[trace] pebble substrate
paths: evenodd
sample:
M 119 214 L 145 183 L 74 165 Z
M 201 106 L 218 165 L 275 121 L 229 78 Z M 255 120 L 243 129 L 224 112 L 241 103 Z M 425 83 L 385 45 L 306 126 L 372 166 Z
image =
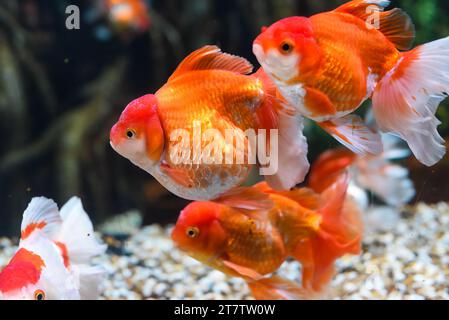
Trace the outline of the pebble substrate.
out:
M 435 205 L 420 204 L 404 212 L 387 227 L 387 220 L 377 228 L 368 228 L 364 239 L 362 256 L 345 256 L 337 262 L 337 272 L 331 285 L 328 298 L 339 299 L 449 299 L 449 206 L 445 202 Z M 143 228 L 122 243 L 118 240 L 110 238 L 109 243 L 116 243 L 105 256 L 96 258 L 95 262 L 105 267 L 107 274 L 102 299 L 252 299 L 243 279 L 229 277 L 219 272 L 202 265 L 175 248 L 169 236 L 171 228 L 152 225 Z M 288 261 L 281 267 L 278 274 L 291 280 L 300 281 L 300 265 L 294 261 Z M 4 266 L 15 252 L 16 247 L 11 240 L 3 238 L 0 242 L 0 266 Z

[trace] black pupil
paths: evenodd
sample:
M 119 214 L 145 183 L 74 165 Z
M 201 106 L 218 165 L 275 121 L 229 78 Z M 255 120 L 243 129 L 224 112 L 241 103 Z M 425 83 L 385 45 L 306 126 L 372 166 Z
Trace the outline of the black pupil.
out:
M 131 131 L 127 131 L 127 136 L 130 138 L 132 138 L 134 135 L 135 134 Z
M 38 293 L 36 298 L 38 299 L 36 300 L 43 300 L 43 294 L 42 293 Z
M 193 230 L 189 230 L 189 236 L 193 237 L 195 235 L 195 231 Z
M 290 44 L 286 43 L 285 42 L 282 46 L 282 50 L 286 52 L 290 51 L 291 47 Z

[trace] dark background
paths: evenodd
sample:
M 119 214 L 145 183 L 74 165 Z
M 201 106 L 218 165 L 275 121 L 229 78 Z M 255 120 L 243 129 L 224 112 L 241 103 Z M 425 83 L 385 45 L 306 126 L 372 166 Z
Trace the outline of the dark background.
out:
M 179 62 L 192 51 L 206 44 L 216 44 L 225 51 L 244 56 L 257 65 L 251 51 L 252 43 L 263 25 L 268 25 L 281 18 L 294 15 L 309 15 L 334 8 L 346 1 L 312 0 L 162 0 L 148 1 L 151 26 L 146 32 L 136 32 L 115 26 L 100 9 L 101 1 L 29 0 L 1 0 L 0 8 L 0 235 L 17 235 L 22 213 L 32 196 L 43 195 L 54 199 L 61 205 L 73 195 L 81 196 L 87 210 L 96 223 L 135 207 L 144 213 L 144 222 L 174 222 L 179 211 L 187 202 L 171 195 L 150 176 L 113 151 L 108 142 L 109 130 L 128 102 L 146 93 L 153 92 L 163 84 Z M 393 5 L 404 9 L 412 16 L 418 32 L 417 45 L 449 35 L 449 1 L 445 0 L 392 1 Z M 426 168 L 412 159 L 406 161 L 417 189 L 416 200 L 430 202 L 449 200 L 449 163 L 447 156 L 440 164 L 432 168 Z M 307 129 L 311 161 L 322 151 L 337 144 L 317 128 L 311 127 Z M 81 10 L 81 30 L 67 30 L 65 8 L 70 4 L 77 4 Z M 439 116 L 444 123 L 439 129 L 446 137 L 449 133 L 449 110 L 446 102 L 440 109 Z M 109 35 L 99 37 L 106 30 Z

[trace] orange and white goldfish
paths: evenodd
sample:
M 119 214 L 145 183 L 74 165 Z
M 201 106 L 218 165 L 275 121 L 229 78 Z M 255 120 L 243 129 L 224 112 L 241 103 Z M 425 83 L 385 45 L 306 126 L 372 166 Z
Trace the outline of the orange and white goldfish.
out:
M 9 263 L 0 273 L 0 299 L 17 300 L 49 300 L 60 300 L 97 299 L 104 273 L 102 268 L 89 265 L 91 258 L 104 252 L 107 247 L 96 241 L 91 221 L 82 206 L 80 199 L 75 197 L 68 201 L 59 212 L 56 203 L 49 199 L 42 197 L 32 199 L 24 213 L 21 230 L 21 237 L 18 250 Z
M 265 71 L 276 84 L 284 97 L 301 114 L 317 122 L 340 142 L 356 153 L 380 153 L 382 149 L 380 136 L 367 129 L 358 116 L 352 114 L 368 97 L 372 99 L 374 115 L 381 131 L 393 133 L 406 141 L 416 158 L 425 165 L 430 166 L 438 162 L 445 154 L 444 141 L 436 129 L 440 123 L 435 114 L 438 106 L 446 97 L 449 90 L 449 37 L 426 44 L 409 51 L 415 38 L 415 29 L 410 17 L 400 9 L 383 11 L 391 2 L 387 0 L 356 0 L 347 3 L 333 11 L 321 13 L 310 17 L 292 17 L 281 20 L 264 29 L 254 42 L 253 51 Z
M 278 158 L 276 171 L 265 175 L 265 179 L 275 189 L 288 189 L 303 181 L 309 167 L 307 156 L 307 143 L 302 133 L 303 125 L 301 117 L 284 115 L 284 102 L 277 98 L 276 88 L 262 70 L 250 76 L 252 65 L 243 58 L 224 53 L 216 46 L 206 46 L 189 55 L 178 67 L 165 85 L 154 94 L 149 94 L 135 100 L 129 104 L 111 130 L 110 137 L 111 146 L 120 154 L 155 177 L 164 187 L 180 197 L 192 200 L 208 200 L 217 198 L 244 182 L 253 164 L 248 160 L 251 154 L 256 155 L 247 132 L 252 130 L 259 137 L 260 131 L 271 132 L 263 146 L 270 150 L 271 155 Z M 257 164 L 268 165 L 257 152 Z M 278 145 L 278 152 L 271 152 L 273 145 Z M 204 160 L 212 155 L 212 162 Z M 239 154 L 245 161 L 237 161 Z M 256 147 L 260 151 L 261 143 Z M 227 162 L 229 153 L 231 161 Z M 243 147 L 237 141 L 243 142 Z M 196 137 L 198 131 L 200 136 Z
M 321 154 L 313 164 L 308 179 L 308 186 L 316 192 L 320 193 L 336 182 L 340 175 L 348 169 L 351 178 L 348 189 L 348 194 L 354 198 L 362 211 L 368 209 L 369 201 L 367 191 L 372 192 L 376 196 L 387 204 L 394 207 L 401 206 L 409 202 L 415 196 L 415 189 L 412 182 L 409 177 L 409 172 L 406 168 L 392 162 L 392 161 L 404 158 L 410 155 L 410 151 L 400 145 L 400 139 L 394 136 L 387 134 L 382 134 L 382 140 L 384 147 L 384 151 L 378 155 L 358 155 L 347 149 L 341 148 L 329 150 Z
M 139 32 L 145 32 L 151 25 L 148 11 L 149 9 L 145 1 L 143 0 L 105 0 L 105 7 L 108 17 L 112 24 L 120 28 L 132 29 Z
M 172 239 L 180 248 L 199 261 L 229 275 L 244 278 L 256 298 L 264 299 L 269 297 L 290 298 L 312 298 L 323 292 L 334 274 L 334 261 L 345 254 L 359 254 L 361 249 L 362 226 L 359 219 L 359 212 L 355 205 L 345 197 L 348 183 L 347 175 L 343 175 L 336 183 L 321 194 L 316 194 L 312 190 L 304 188 L 290 191 L 274 191 L 264 182 L 249 188 L 246 193 L 238 194 L 234 197 L 227 197 L 211 202 L 192 202 L 181 213 L 172 234 Z M 270 280 L 264 276 L 274 273 L 288 257 L 295 257 L 302 265 L 302 291 L 278 279 Z M 260 208 L 261 198 L 256 201 L 255 196 L 258 192 L 267 197 L 264 210 Z

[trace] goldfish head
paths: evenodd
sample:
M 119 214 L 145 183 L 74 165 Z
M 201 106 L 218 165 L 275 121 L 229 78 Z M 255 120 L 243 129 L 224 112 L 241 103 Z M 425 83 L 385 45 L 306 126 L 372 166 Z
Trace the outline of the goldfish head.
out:
M 193 202 L 186 207 L 181 213 L 175 227 L 172 232 L 172 239 L 181 249 L 187 252 L 195 258 L 203 262 L 209 261 L 220 254 L 220 250 L 225 247 L 226 235 L 225 231 L 221 225 L 219 219 L 220 212 L 226 208 L 224 206 L 213 202 Z
M 161 122 L 157 112 L 157 98 L 153 95 L 149 94 L 135 100 L 130 103 L 125 109 L 121 115 L 118 122 L 112 127 L 110 134 L 110 142 L 113 149 L 121 155 L 140 167 L 144 169 L 154 165 L 159 162 L 164 149 L 165 137 Z
M 315 39 L 314 34 L 310 20 L 304 17 L 291 17 L 279 21 L 268 27 L 264 27 L 261 34 L 255 40 L 253 46 L 253 52 L 264 69 L 273 79 L 283 82 L 288 82 L 293 80 L 316 68 L 321 58 L 320 50 Z
M 79 299 L 79 295 L 75 286 L 75 281 L 72 280 L 70 274 L 64 267 L 61 261 L 56 259 L 57 257 L 53 253 L 54 247 L 49 240 L 42 247 L 39 240 L 34 243 L 34 247 L 47 251 L 46 257 L 44 257 L 33 251 L 21 248 L 6 267 L 0 272 L 0 299 L 11 300 L 25 300 L 68 299 Z M 45 258 L 50 258 L 47 262 Z

